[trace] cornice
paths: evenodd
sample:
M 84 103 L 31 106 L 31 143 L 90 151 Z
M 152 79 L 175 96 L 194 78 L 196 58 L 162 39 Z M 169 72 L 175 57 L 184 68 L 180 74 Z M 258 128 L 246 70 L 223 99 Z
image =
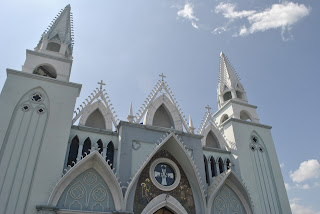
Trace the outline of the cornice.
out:
M 101 129 L 97 128 L 90 127 L 78 125 L 72 125 L 71 129 L 83 131 L 92 132 L 102 134 L 106 134 L 116 136 L 118 136 L 118 132 L 114 132 L 110 130 Z
M 78 96 L 80 95 L 80 91 L 82 87 L 82 85 L 80 84 L 69 82 L 59 80 L 48 77 L 37 75 L 15 70 L 7 68 L 6 71 L 7 71 L 7 75 L 10 74 L 25 77 L 32 79 L 42 80 L 43 81 L 58 84 L 67 86 L 77 88 L 79 89 Z
M 222 125 L 224 126 L 229 123 L 232 122 L 236 122 L 245 124 L 249 125 L 256 126 L 268 129 L 272 129 L 272 126 L 262 124 L 258 123 L 256 123 L 252 122 L 239 119 L 233 118 L 229 118 L 229 119 L 225 121 Z
M 31 54 L 38 56 L 40 56 L 53 59 L 56 60 L 57 60 L 68 63 L 72 63 L 73 60 L 65 58 L 59 57 L 44 53 L 30 50 L 27 49 L 26 51 L 27 55 L 28 53 Z
M 221 111 L 230 104 L 232 104 L 232 103 L 241 105 L 256 109 L 257 109 L 257 106 L 249 104 L 245 102 L 233 99 L 232 99 L 230 100 L 229 100 L 225 103 L 224 104 L 220 109 L 213 114 L 213 118 L 214 117 Z
M 179 135 L 184 136 L 192 137 L 193 138 L 202 139 L 203 137 L 204 136 L 200 135 L 188 133 L 181 131 L 176 130 L 171 128 L 160 127 L 156 126 L 146 125 L 136 123 L 132 123 L 124 121 L 120 121 L 117 127 L 118 130 L 121 126 L 128 126 L 142 129 L 146 129 L 151 130 L 165 132 L 174 132 Z
M 229 151 L 216 148 L 209 147 L 205 146 L 203 146 L 203 150 L 206 151 L 211 151 L 221 153 L 231 154 L 231 152 Z

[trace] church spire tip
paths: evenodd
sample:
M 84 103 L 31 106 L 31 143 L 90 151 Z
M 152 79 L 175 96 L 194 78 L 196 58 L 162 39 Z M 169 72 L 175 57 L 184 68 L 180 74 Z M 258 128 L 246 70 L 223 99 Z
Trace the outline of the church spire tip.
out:
M 44 50 L 48 50 L 52 52 L 57 52 L 64 55 L 69 58 L 72 54 L 74 41 L 73 30 L 73 22 L 72 18 L 71 7 L 69 3 L 65 8 L 60 10 L 60 11 L 47 28 L 42 35 L 40 40 L 35 50 L 38 51 Z

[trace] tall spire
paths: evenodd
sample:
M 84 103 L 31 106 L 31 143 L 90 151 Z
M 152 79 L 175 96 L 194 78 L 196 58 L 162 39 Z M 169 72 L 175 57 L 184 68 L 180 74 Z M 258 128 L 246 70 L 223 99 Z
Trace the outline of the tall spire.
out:
M 35 51 L 40 51 L 40 52 L 44 51 L 56 52 L 63 55 L 68 58 L 71 58 L 72 53 L 73 49 L 73 23 L 71 10 L 71 6 L 67 5 L 64 9 L 62 9 L 50 24 L 43 34 L 38 44 L 35 49 Z
M 219 80 L 217 92 L 218 94 L 218 104 L 219 108 L 227 101 L 231 99 L 236 99 L 241 100 L 247 102 L 246 94 L 244 89 L 235 71 L 231 65 L 228 59 L 223 52 L 220 53 L 219 72 Z

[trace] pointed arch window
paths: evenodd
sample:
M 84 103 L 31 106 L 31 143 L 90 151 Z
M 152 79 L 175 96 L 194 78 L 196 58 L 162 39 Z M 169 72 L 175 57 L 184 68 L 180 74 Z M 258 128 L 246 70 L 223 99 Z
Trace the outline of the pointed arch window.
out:
M 226 166 L 227 170 L 231 169 L 231 162 L 228 158 L 226 161 Z
M 98 152 L 101 154 L 103 151 L 103 144 L 101 139 L 100 138 L 97 142 L 98 146 Z
M 59 52 L 61 47 L 62 46 L 58 43 L 54 42 L 49 42 L 47 46 L 47 50 L 55 52 Z
M 228 100 L 232 99 L 232 96 L 230 91 L 228 92 L 226 92 L 223 96 L 224 101 L 226 102 Z
M 250 116 L 249 113 L 248 113 L 245 111 L 241 111 L 240 114 L 240 118 L 241 120 L 250 121 L 251 122 L 252 121 Z
M 225 113 L 222 117 L 221 122 L 221 124 L 225 122 L 225 121 L 229 119 L 228 115 L 226 114 Z
M 207 160 L 204 154 L 203 156 L 204 160 L 204 165 L 205 169 L 206 181 L 208 185 L 209 183 L 209 178 L 208 165 Z
M 72 166 L 77 162 L 77 158 L 79 147 L 79 140 L 78 136 L 75 136 L 72 140 L 69 148 L 69 152 L 68 157 L 67 166 Z
M 91 146 L 91 141 L 89 137 L 84 141 L 82 152 L 82 155 L 83 159 L 86 155 L 90 154 Z
M 153 124 L 151 125 L 157 126 L 169 128 L 173 127 L 174 129 L 174 124 L 172 120 L 172 118 L 170 114 L 164 105 L 162 104 L 156 111 L 153 118 Z
M 48 64 L 44 64 L 46 65 L 40 65 L 35 68 L 37 69 L 34 69 L 33 74 L 40 75 L 40 76 L 44 76 L 48 77 L 55 78 L 57 77 L 57 73 L 54 67 Z
M 112 168 L 113 168 L 114 156 L 114 145 L 112 141 L 110 141 L 107 147 L 106 160 L 109 164 L 111 167 Z M 109 159 L 109 163 L 108 161 Z
M 219 170 L 220 174 L 224 172 L 224 168 L 223 161 L 221 158 L 221 156 L 218 160 Z
M 213 177 L 217 176 L 216 167 L 216 163 L 214 158 L 212 156 L 210 159 L 210 164 L 211 168 L 212 176 Z
M 206 146 L 214 148 L 220 148 L 218 140 L 212 131 L 210 130 L 208 134 L 207 133 L 206 142 Z
M 242 99 L 242 93 L 241 92 L 237 90 L 236 93 L 237 98 Z
M 86 121 L 85 126 L 96 128 L 102 129 L 106 129 L 105 120 L 100 110 L 98 109 L 96 109 L 96 110 L 92 112 L 89 116 Z

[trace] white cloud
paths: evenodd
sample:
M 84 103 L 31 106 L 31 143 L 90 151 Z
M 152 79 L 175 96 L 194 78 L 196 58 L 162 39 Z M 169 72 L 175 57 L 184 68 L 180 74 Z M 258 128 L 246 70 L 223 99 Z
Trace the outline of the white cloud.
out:
M 220 13 L 221 12 L 225 18 L 232 19 L 241 18 L 249 16 L 257 12 L 255 10 L 249 11 L 244 10 L 239 12 L 235 11 L 234 10 L 236 6 L 236 5 L 233 4 L 220 2 L 219 5 L 216 6 L 215 11 L 216 13 Z
M 283 163 L 281 163 L 280 166 L 282 168 L 284 168 L 285 164 Z
M 184 8 L 178 11 L 177 14 L 178 16 L 186 19 L 190 21 L 191 21 L 192 26 L 197 29 L 198 29 L 198 25 L 196 23 L 199 19 L 194 15 L 193 6 L 191 3 L 186 3 L 184 6 Z
M 309 15 L 310 11 L 306 6 L 302 4 L 298 4 L 290 2 L 285 2 L 281 4 L 273 4 L 271 8 L 269 8 L 262 12 L 254 14 L 248 17 L 248 19 L 251 24 L 250 33 L 258 32 L 259 31 L 263 31 L 274 28 L 286 28 L 291 26 L 305 16 Z
M 298 169 L 293 172 L 290 172 L 290 176 L 293 181 L 299 183 L 303 181 L 315 178 L 318 178 L 320 175 L 320 166 L 319 162 L 315 159 L 310 159 L 312 160 L 308 160 L 301 163 Z
M 286 1 L 278 4 L 274 4 L 270 7 L 260 12 L 253 10 L 249 10 L 235 11 L 236 5 L 234 4 L 220 2 L 215 9 L 215 13 L 221 13 L 226 18 L 230 20 L 241 19 L 245 18 L 248 22 L 249 26 L 241 26 L 238 32 L 233 36 L 243 36 L 254 33 L 259 32 L 263 32 L 267 30 L 272 29 L 280 28 L 282 37 L 285 40 L 287 40 L 286 33 L 290 31 L 291 27 L 305 16 L 309 15 L 311 8 L 307 8 L 304 4 L 300 4 Z M 289 39 L 293 37 L 289 33 Z
M 198 25 L 194 22 L 192 22 L 192 26 L 197 29 L 198 29 Z
M 306 207 L 302 205 L 300 205 L 295 202 L 291 202 L 290 204 L 291 208 L 293 214 L 320 214 L 320 211 L 316 211 L 309 207 Z

